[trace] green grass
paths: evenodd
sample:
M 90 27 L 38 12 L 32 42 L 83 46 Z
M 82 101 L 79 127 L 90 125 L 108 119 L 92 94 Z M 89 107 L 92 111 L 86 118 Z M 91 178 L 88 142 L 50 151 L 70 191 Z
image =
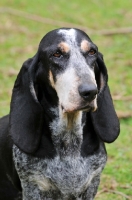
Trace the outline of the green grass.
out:
M 109 72 L 109 83 L 112 95 L 121 97 L 119 101 L 114 101 L 115 107 L 117 111 L 128 112 L 132 113 L 132 103 L 129 99 L 128 101 L 122 100 L 122 97 L 131 96 L 132 92 L 132 34 L 121 34 L 108 36 L 98 35 L 97 32 L 104 29 L 111 29 L 125 27 L 130 27 L 132 24 L 132 0 L 116 0 L 107 1 L 105 0 L 80 0 L 72 1 L 60 0 L 56 1 L 46 0 L 34 0 L 30 1 L 24 0 L 1 0 L 0 3 L 0 86 L 0 116 L 6 115 L 9 111 L 9 107 L 13 85 L 17 74 L 23 62 L 28 58 L 33 56 L 37 50 L 39 41 L 40 41 L 44 34 L 51 30 L 59 27 L 58 21 L 62 21 L 65 27 L 65 23 L 73 23 L 74 28 L 76 24 L 89 28 L 87 32 L 90 36 L 94 43 L 98 45 L 100 51 L 104 54 L 104 58 Z M 118 139 L 112 144 L 107 145 L 108 157 L 108 161 L 104 171 L 103 172 L 99 192 L 96 198 L 98 200 L 108 200 L 119 199 L 123 200 L 126 199 L 123 194 L 132 198 L 132 158 L 131 154 L 132 138 L 132 118 L 120 120 L 121 124 L 121 133 Z M 56 22 L 53 24 L 38 22 L 26 18 L 24 14 L 21 17 L 14 14 L 7 13 L 4 9 L 5 7 L 11 8 L 40 16 L 46 18 L 54 19 Z M 90 30 L 94 30 L 95 31 L 91 34 Z M 111 192 L 114 190 L 115 194 Z

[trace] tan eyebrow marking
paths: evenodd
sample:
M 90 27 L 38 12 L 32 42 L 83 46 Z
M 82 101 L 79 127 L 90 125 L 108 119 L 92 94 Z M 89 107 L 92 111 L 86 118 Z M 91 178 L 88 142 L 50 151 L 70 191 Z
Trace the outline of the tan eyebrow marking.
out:
M 81 50 L 85 52 L 89 51 L 90 49 L 90 44 L 87 40 L 83 40 L 81 43 Z
M 62 42 L 57 46 L 61 48 L 62 52 L 67 53 L 70 51 L 69 45 L 65 42 Z
M 51 71 L 50 69 L 49 74 L 49 79 L 52 87 L 55 88 L 55 85 L 52 72 Z

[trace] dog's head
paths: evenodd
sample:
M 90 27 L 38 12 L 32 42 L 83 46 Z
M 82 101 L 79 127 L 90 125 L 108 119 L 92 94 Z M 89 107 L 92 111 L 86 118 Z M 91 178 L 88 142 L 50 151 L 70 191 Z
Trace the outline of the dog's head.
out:
M 43 67 L 48 66 L 48 71 L 49 81 L 52 86 L 55 90 L 57 94 L 59 100 L 59 104 L 64 112 L 72 112 L 78 110 L 96 110 L 97 106 L 96 102 L 98 90 L 97 82 L 95 78 L 95 74 L 96 62 L 98 55 L 98 49 L 97 47 L 84 32 L 76 29 L 61 29 L 52 31 L 45 36 L 42 40 L 39 47 L 40 57 L 41 62 L 43 63 Z
M 80 111 L 96 111 L 91 116 L 97 133 L 103 141 L 110 142 L 114 141 L 118 134 L 119 125 L 112 102 L 107 84 L 107 78 L 108 80 L 107 71 L 102 56 L 98 51 L 97 47 L 83 31 L 76 29 L 66 29 L 62 28 L 50 32 L 41 40 L 38 51 L 34 57 L 28 60 L 23 64 L 14 86 L 11 104 L 10 123 L 10 132 L 15 143 L 19 148 L 28 153 L 34 153 L 38 147 L 42 133 L 42 128 L 44 123 L 52 119 L 52 115 L 50 111 L 51 107 L 59 106 L 61 110 L 65 113 Z

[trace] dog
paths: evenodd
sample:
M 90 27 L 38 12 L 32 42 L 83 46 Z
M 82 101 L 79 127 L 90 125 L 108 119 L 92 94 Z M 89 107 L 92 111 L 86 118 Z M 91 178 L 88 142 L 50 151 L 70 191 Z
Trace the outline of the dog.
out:
M 107 70 L 102 55 L 98 50 L 97 46 L 93 43 L 86 33 L 78 29 L 68 28 L 60 28 L 47 33 L 40 42 L 36 55 L 24 62 L 15 82 L 13 90 L 9 115 L 0 119 L 0 200 L 15 200 L 19 199 L 28 200 L 93 200 L 97 192 L 101 173 L 106 163 L 107 155 L 104 143 L 111 143 L 118 137 L 120 128 L 118 119 L 115 111 L 107 82 L 108 82 Z

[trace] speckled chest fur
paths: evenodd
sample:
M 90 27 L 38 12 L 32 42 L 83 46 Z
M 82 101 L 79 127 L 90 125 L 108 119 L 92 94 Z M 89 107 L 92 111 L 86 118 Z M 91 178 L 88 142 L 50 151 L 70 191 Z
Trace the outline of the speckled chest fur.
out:
M 83 138 L 82 129 L 83 131 L 83 126 L 81 122 L 82 118 L 82 112 L 79 112 L 73 119 L 70 118 L 69 120 L 67 116 L 63 116 L 59 117 L 56 113 L 56 118 L 50 125 L 52 136 L 56 150 L 57 154 L 53 159 L 47 159 L 37 158 L 27 154 L 23 153 L 19 148 L 14 145 L 13 148 L 13 155 L 16 168 L 21 181 L 22 186 L 23 190 L 23 200 L 64 200 L 70 200 L 75 199 L 79 200 L 88 199 L 92 200 L 96 194 L 101 172 L 106 162 L 106 154 L 104 149 L 103 144 L 100 144 L 99 151 L 94 154 L 84 158 L 81 155 L 81 146 Z M 70 124 L 72 120 L 72 125 Z

